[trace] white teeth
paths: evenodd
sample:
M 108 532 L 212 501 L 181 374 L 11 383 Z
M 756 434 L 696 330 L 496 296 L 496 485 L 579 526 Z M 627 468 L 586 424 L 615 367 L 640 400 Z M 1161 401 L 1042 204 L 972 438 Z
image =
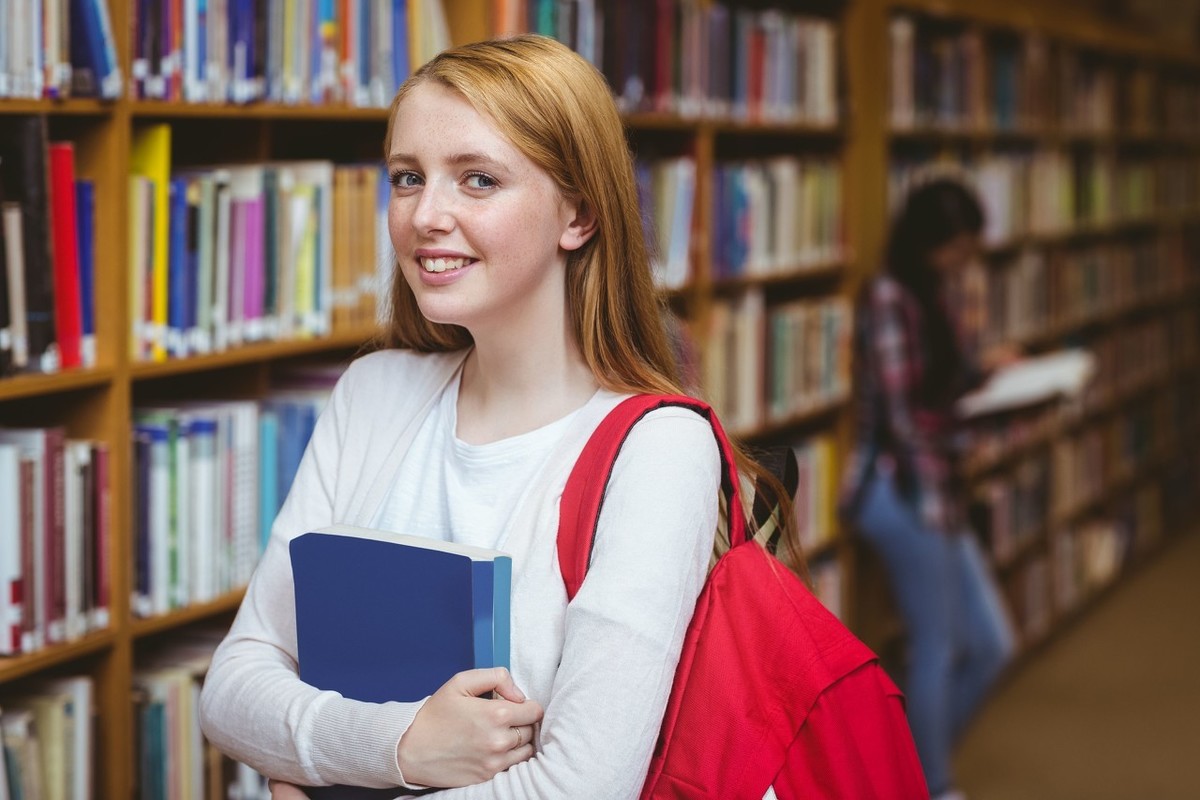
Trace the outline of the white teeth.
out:
M 456 270 L 466 265 L 471 260 L 463 258 L 421 258 L 420 262 L 423 268 L 428 272 L 440 273 L 449 270 Z

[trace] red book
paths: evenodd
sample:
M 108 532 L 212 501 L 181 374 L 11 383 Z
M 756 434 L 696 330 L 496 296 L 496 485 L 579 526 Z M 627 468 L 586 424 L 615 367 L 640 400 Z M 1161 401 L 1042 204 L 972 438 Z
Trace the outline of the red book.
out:
M 79 276 L 75 186 L 74 148 L 71 142 L 53 142 L 48 145 L 50 177 L 52 256 L 53 268 L 56 330 L 61 368 L 81 366 L 82 317 Z

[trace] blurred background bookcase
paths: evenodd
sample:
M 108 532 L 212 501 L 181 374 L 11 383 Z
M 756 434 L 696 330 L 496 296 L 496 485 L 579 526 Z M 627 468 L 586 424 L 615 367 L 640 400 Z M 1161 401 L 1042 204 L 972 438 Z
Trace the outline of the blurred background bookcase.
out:
M 801 2 L 558 3 L 575 17 L 519 17 L 520 3 L 444 0 L 449 39 L 456 43 L 547 25 L 582 51 L 591 46 L 579 9 L 604 11 L 604 48 L 597 52 L 625 116 L 648 215 L 653 217 L 664 297 L 679 325 L 686 374 L 739 438 L 753 446 L 786 443 L 802 448 L 805 542 L 818 595 L 874 647 L 897 658 L 901 640 L 878 569 L 838 526 L 833 505 L 850 436 L 849 341 L 852 297 L 880 262 L 892 195 L 934 162 L 958 164 L 982 190 L 994 221 L 984 262 L 961 287 L 977 342 L 1015 341 L 1033 350 L 1080 342 L 1101 352 L 1100 389 L 1078 407 L 1036 409 L 981 429 L 970 467 L 984 529 L 1028 647 L 1049 637 L 1182 519 L 1181 499 L 1196 488 L 1197 419 L 1186 403 L 1199 392 L 1200 61 L 1072 11 L 1021 3 L 915 0 L 808 0 Z M 94 679 L 95 797 L 134 797 L 148 778 L 134 742 L 143 724 L 134 696 L 149 691 L 137 675 L 170 645 L 228 623 L 241 598 L 239 589 L 148 616 L 137 611 L 139 409 L 201 401 L 266 400 L 283 375 L 314 363 L 346 363 L 376 332 L 367 315 L 333 317 L 320 336 L 245 343 L 217 352 L 156 360 L 135 358 L 130 173 L 146 132 L 167 125 L 171 169 L 317 159 L 353 166 L 379 159 L 387 120 L 382 108 L 257 102 L 242 104 L 135 98 L 137 3 L 108 0 L 125 89 L 117 100 L 0 98 L 0 124 L 44 115 L 49 140 L 74 142 L 77 175 L 95 182 L 95 360 L 91 366 L 0 378 L 0 427 L 62 427 L 67 437 L 98 441 L 108 449 L 110 480 L 103 558 L 109 590 L 108 623 L 72 641 L 0 659 L 0 702 L 37 690 L 51 677 L 84 674 Z M 702 54 L 728 66 L 697 79 Z M 739 90 L 732 61 L 747 64 Z
M 1035 8 L 1021 3 L 900 1 L 883 3 L 884 48 L 891 60 L 880 132 L 888 168 L 874 179 L 893 203 L 911 183 L 937 173 L 962 176 L 979 188 L 988 217 L 983 258 L 954 287 L 964 329 L 976 348 L 1008 342 L 1034 353 L 1065 346 L 1085 346 L 1098 357 L 1098 378 L 1079 401 L 1038 407 L 974 424 L 966 463 L 975 527 L 982 532 L 1014 616 L 1025 656 L 1052 637 L 1160 545 L 1170 533 L 1195 524 L 1186 502 L 1197 486 L 1197 419 L 1187 406 L 1197 387 L 1197 338 L 1200 334 L 1200 154 L 1195 53 L 1154 41 L 1068 8 Z M 879 596 L 857 598 L 864 637 L 896 662 L 901 633 L 888 614 L 866 611 L 882 604 Z M 879 582 L 859 575 L 863 591 L 877 593 Z

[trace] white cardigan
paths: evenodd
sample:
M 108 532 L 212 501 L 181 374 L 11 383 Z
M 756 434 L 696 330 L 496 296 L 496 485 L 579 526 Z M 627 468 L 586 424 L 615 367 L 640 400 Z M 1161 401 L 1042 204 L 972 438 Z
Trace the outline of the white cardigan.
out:
M 571 467 L 595 426 L 624 396 L 601 390 L 580 411 L 514 511 L 503 548 L 513 556 L 512 673 L 519 688 L 546 708 L 535 757 L 482 784 L 435 793 L 438 798 L 634 798 L 644 780 L 682 645 L 707 568 L 718 514 L 719 455 L 708 423 L 684 408 L 659 409 L 644 419 L 626 441 L 609 484 L 588 579 L 568 608 L 557 560 L 558 501 Z M 402 784 L 395 749 L 422 703 L 367 704 L 309 687 L 297 678 L 293 586 L 287 543 L 298 534 L 330 523 L 370 524 L 418 427 L 464 359 L 466 353 L 423 355 L 393 349 L 358 359 L 340 380 L 318 424 L 232 628 L 214 656 L 200 699 L 203 732 L 218 748 L 272 777 L 303 785 L 347 784 L 382 787 Z

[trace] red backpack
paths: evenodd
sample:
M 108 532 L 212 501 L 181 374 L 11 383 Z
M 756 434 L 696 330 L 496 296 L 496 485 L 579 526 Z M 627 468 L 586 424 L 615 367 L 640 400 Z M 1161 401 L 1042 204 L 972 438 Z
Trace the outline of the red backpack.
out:
M 902 695 L 882 670 L 875 655 L 826 610 L 798 578 L 748 536 L 742 514 L 730 514 L 730 551 L 717 561 L 701 593 L 687 633 L 658 740 L 641 798 L 707 798 L 760 800 L 771 788 L 779 799 L 835 798 L 912 800 L 929 796 L 905 715 Z M 740 509 L 739 484 L 729 443 L 711 407 L 690 397 L 642 395 L 625 400 L 602 421 L 583 450 L 567 482 L 560 504 L 559 561 L 569 600 L 578 592 L 586 573 L 607 481 L 621 446 L 634 424 L 649 412 L 665 406 L 684 406 L 708 419 L 720 444 L 723 467 L 722 487 L 729 509 Z

